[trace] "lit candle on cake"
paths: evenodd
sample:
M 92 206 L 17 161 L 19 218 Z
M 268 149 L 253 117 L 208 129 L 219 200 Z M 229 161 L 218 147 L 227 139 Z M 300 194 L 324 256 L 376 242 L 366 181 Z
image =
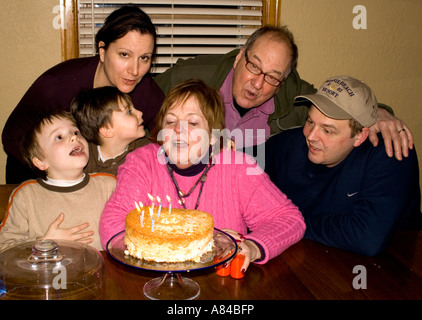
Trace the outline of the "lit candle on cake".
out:
M 137 202 L 135 200 L 135 205 L 138 212 L 139 214 L 141 211 L 140 207 L 139 207 Z M 142 209 L 142 214 L 140 218 L 140 222 L 142 228 L 143 225 L 143 211 Z M 140 201 L 141 207 L 143 207 L 142 203 Z
M 156 198 L 159 203 L 159 207 L 157 217 L 158 218 L 160 217 L 161 209 L 162 207 L 161 200 L 158 195 Z
M 141 227 L 145 226 L 144 225 L 144 210 L 142 202 L 139 202 L 141 209 L 142 207 L 141 218 L 140 216 L 141 222 Z
M 151 220 L 151 231 L 154 232 L 154 221 L 153 214 L 153 210 L 151 207 L 149 208 Z
M 167 194 L 166 196 L 167 200 L 169 203 L 169 216 L 171 213 L 171 199 Z
M 154 205 L 155 207 L 154 201 L 154 197 L 150 194 L 149 193 L 147 194 L 149 198 L 152 202 L 152 211 L 154 211 Z

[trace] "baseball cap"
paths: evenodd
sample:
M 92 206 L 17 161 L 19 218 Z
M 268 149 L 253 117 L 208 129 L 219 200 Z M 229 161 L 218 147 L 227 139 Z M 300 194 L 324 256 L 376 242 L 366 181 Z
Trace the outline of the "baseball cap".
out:
M 294 101 L 298 102 L 309 101 L 325 115 L 330 118 L 342 120 L 353 118 L 364 127 L 368 127 L 372 125 L 376 122 L 378 105 L 376 98 L 370 88 L 362 81 L 349 76 L 337 76 L 327 79 L 315 94 L 303 95 L 297 96 Z

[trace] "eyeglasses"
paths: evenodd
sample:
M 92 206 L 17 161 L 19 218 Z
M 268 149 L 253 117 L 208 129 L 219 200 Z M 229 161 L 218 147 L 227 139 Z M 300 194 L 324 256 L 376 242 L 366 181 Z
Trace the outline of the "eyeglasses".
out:
M 269 84 L 275 87 L 277 87 L 281 85 L 283 81 L 267 73 L 264 73 L 258 66 L 253 63 L 249 61 L 248 56 L 246 50 L 245 52 L 245 56 L 246 64 L 245 66 L 248 71 L 255 75 L 259 75 L 264 74 L 264 80 Z

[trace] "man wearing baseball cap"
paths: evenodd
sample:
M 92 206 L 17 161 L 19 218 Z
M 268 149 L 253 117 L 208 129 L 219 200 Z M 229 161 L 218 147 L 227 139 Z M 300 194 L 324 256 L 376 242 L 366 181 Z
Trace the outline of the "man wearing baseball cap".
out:
M 387 156 L 384 150 L 382 138 L 379 134 L 380 144 L 375 148 L 368 139 L 369 131 L 368 127 L 375 123 L 378 103 L 372 91 L 365 83 L 350 76 L 336 76 L 326 80 L 316 93 L 296 97 L 295 101 L 310 104 L 308 118 L 303 128 L 292 129 L 273 136 L 265 144 L 265 170 L 273 181 L 301 210 L 307 226 L 305 237 L 327 245 L 370 256 L 377 254 L 385 248 L 392 234 L 397 230 L 422 228 L 422 221 L 418 162 L 415 150 L 409 150 L 409 156 L 401 161 Z M 404 129 L 400 129 L 399 134 L 405 134 Z

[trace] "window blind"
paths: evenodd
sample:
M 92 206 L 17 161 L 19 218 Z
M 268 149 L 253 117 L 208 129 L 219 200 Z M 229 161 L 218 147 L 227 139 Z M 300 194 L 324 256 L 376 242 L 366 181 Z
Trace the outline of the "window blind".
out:
M 79 51 L 81 57 L 95 55 L 95 35 L 102 25 L 105 19 L 112 11 L 125 4 L 133 4 L 137 5 L 150 16 L 157 29 L 157 56 L 151 71 L 155 73 L 160 73 L 175 64 L 178 58 L 186 58 L 202 54 L 221 54 L 226 53 L 235 48 L 241 47 L 245 42 L 248 36 L 262 26 L 262 1 L 242 0 L 214 0 L 210 1 L 200 0 L 140 0 L 136 1 L 108 0 L 97 1 L 93 0 L 79 0 L 78 16 L 79 26 Z

